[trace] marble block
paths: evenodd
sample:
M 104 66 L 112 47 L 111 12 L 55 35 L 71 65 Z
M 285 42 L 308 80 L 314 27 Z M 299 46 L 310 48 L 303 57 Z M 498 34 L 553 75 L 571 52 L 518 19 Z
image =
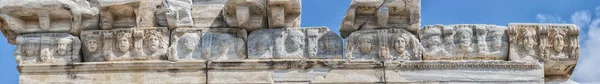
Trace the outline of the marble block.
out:
M 424 43 L 423 44 L 425 47 L 424 60 L 507 60 L 508 50 L 508 36 L 506 33 L 507 27 L 501 26 L 492 25 L 476 24 L 457 24 L 453 25 L 429 25 L 420 30 L 420 37 Z
M 76 63 L 81 62 L 80 54 L 81 42 L 78 37 L 71 35 L 67 33 L 40 33 L 36 34 L 29 34 L 19 35 L 16 40 L 17 40 L 17 45 L 16 49 L 14 53 L 17 64 L 21 65 L 22 64 L 45 64 L 49 63 L 49 64 L 72 63 Z
M 246 47 L 247 37 L 247 33 L 245 29 L 233 28 L 213 28 L 209 31 L 211 35 L 210 38 L 210 57 L 208 57 L 208 60 L 240 60 L 245 59 L 247 58 Z
M 579 50 L 580 48 L 578 43 L 579 41 L 579 27 L 573 24 L 547 24 L 525 23 L 510 23 L 509 26 L 509 33 L 511 40 L 511 46 L 516 46 L 510 48 L 510 60 L 519 61 L 543 61 L 544 65 L 544 70 L 546 78 L 545 82 L 546 81 L 561 80 L 568 80 L 573 71 L 579 57 Z
M 98 9 L 92 7 L 88 1 L 74 1 L 70 0 L 66 1 L 52 0 L 3 0 L 0 6 L 0 19 L 2 19 L 0 25 L 2 26 L 1 30 L 6 38 L 7 38 L 9 43 L 16 44 L 16 40 L 17 36 L 22 34 L 37 33 L 69 33 L 75 35 L 79 35 L 80 31 L 83 29 L 97 28 L 97 18 L 95 18 L 98 14 Z
M 166 57 L 169 37 L 168 36 L 169 32 L 167 28 L 163 27 L 146 27 L 142 28 L 115 29 L 111 30 L 91 30 L 83 31 L 82 34 L 84 41 L 84 46 L 87 47 L 83 49 L 84 55 L 84 59 L 87 61 L 120 61 L 143 60 L 166 60 Z M 101 52 L 97 50 L 101 48 Z
M 278 29 L 261 29 L 254 31 L 249 35 L 248 46 L 248 58 L 253 59 L 267 58 L 288 59 L 300 59 L 313 58 L 320 59 L 325 58 L 338 59 L 342 58 L 341 55 L 341 39 L 336 35 L 325 27 L 312 27 L 310 28 L 300 28 Z
M 345 47 L 344 51 L 346 59 L 357 60 L 389 61 L 416 60 L 421 60 L 422 58 L 421 54 L 423 49 L 421 46 L 421 44 L 415 35 L 403 29 L 380 29 L 376 30 L 362 30 L 353 32 L 345 41 Z
M 267 0 L 268 4 L 267 8 L 268 14 L 268 27 L 271 28 L 296 28 L 300 27 L 301 11 L 301 0 Z
M 101 0 L 99 1 L 100 7 L 100 27 L 105 30 L 109 29 L 130 28 L 138 26 L 138 15 L 136 11 L 141 11 L 139 10 L 140 6 L 140 1 L 134 0 Z
M 349 36 L 353 32 L 359 30 L 366 30 L 382 28 L 393 28 L 406 29 L 416 35 L 419 29 L 420 25 L 420 6 L 421 0 L 352 0 L 351 4 L 348 9 L 341 24 L 340 31 L 342 37 L 345 38 Z
M 166 3 L 165 8 L 167 10 L 165 14 L 166 16 L 166 21 L 167 19 L 169 29 L 172 29 L 180 27 L 192 27 L 194 24 L 194 22 L 192 18 L 192 8 L 193 8 L 192 4 L 193 4 L 192 0 L 165 0 Z
M 210 54 L 211 49 L 209 49 L 210 47 L 210 34 L 208 34 L 209 30 L 208 28 L 177 28 L 172 31 L 171 36 L 171 43 L 168 52 L 169 52 L 168 56 L 168 60 L 173 61 L 185 61 L 202 60 L 206 60 L 207 58 Z
M 192 10 L 193 28 L 221 28 L 228 27 L 227 23 L 224 20 L 224 18 L 222 13 L 224 6 L 225 8 L 225 2 L 228 0 L 203 0 L 201 1 L 194 1 L 192 6 Z
M 265 0 L 228 0 L 226 3 L 222 13 L 225 21 L 229 27 L 233 27 L 246 29 L 248 31 L 253 31 L 261 28 L 265 28 L 267 23 L 267 10 L 266 5 L 267 7 L 267 1 Z

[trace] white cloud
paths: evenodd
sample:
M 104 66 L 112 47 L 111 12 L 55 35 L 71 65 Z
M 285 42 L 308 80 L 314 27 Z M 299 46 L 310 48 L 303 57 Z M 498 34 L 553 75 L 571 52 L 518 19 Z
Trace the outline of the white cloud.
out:
M 600 82 L 600 80 L 596 80 L 600 77 L 600 71 L 596 71 L 600 69 L 597 65 L 600 64 L 600 61 L 597 60 L 600 59 L 600 52 L 596 49 L 600 47 L 600 32 L 600 23 L 600 19 L 596 19 L 591 22 L 591 23 L 587 31 L 587 35 L 580 35 L 580 37 L 585 36 L 589 37 L 583 41 L 581 41 L 580 56 L 578 63 L 574 72 L 573 73 L 573 79 L 579 82 L 585 83 L 588 82 Z M 586 30 L 582 30 L 580 31 L 584 31 Z
M 538 14 L 537 13 L 536 18 L 538 21 L 538 22 L 543 23 L 566 23 L 566 21 L 562 20 L 559 16 L 546 14 Z
M 591 16 L 590 11 L 577 11 L 579 12 L 574 12 L 576 13 L 572 14 L 571 18 L 571 22 L 579 26 L 579 27 L 583 27 L 582 28 L 587 26 L 591 20 Z
M 600 6 L 599 6 L 595 8 L 595 13 L 596 17 L 600 17 Z

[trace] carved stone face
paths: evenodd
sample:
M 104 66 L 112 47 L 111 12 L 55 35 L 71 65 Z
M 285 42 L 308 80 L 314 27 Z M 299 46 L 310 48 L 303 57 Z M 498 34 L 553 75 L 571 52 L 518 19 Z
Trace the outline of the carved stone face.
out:
M 498 32 L 494 32 L 496 33 L 491 34 L 491 41 L 492 39 L 491 44 L 493 49 L 500 49 L 502 47 L 502 43 L 503 31 L 502 33 Z
M 326 41 L 327 39 L 325 46 L 326 49 L 330 51 L 335 50 L 336 49 L 336 45 L 339 45 L 337 43 L 339 42 L 337 41 L 333 38 L 327 38 Z
M 198 44 L 200 38 L 201 37 L 195 34 L 191 34 L 187 33 L 183 35 L 182 34 L 182 38 L 181 36 L 183 43 L 182 41 L 183 48 L 184 46 L 185 51 L 191 52 L 195 51 L 196 47 Z
M 36 45 L 31 43 L 27 43 L 26 45 L 25 43 L 25 49 L 24 50 L 26 55 L 29 56 L 34 56 L 36 54 L 36 50 L 39 50 L 37 49 L 36 49 Z
M 561 52 L 563 50 L 564 46 L 564 36 L 560 35 L 556 35 L 555 37 L 554 35 L 553 47 L 556 52 Z
M 97 51 L 98 47 L 102 45 L 99 45 L 99 44 L 98 40 L 94 39 L 90 39 L 86 41 L 86 45 L 88 50 L 90 51 L 88 52 L 92 52 L 92 53 Z
M 148 45 L 150 49 L 148 50 L 152 51 L 155 51 L 159 49 L 160 45 L 160 41 L 159 37 L 155 35 L 151 35 L 150 37 L 149 35 L 148 41 L 149 41 Z
M 394 46 L 395 50 L 399 53 L 403 53 L 405 51 L 406 43 L 405 39 L 401 37 L 398 37 L 394 39 Z
M 126 37 L 119 37 L 118 40 L 118 47 L 121 52 L 125 52 L 129 51 L 130 45 L 129 39 Z
M 438 47 L 438 45 L 442 43 L 440 37 L 438 36 L 432 36 L 428 39 L 427 43 L 430 44 L 427 46 L 432 47 Z
M 71 40 L 69 39 L 60 39 L 58 43 L 58 47 L 57 45 L 58 51 L 58 55 L 66 55 L 68 51 L 68 46 Z
M 291 34 L 287 37 L 285 43 L 286 43 L 285 47 L 286 45 L 287 50 L 291 51 L 295 51 L 299 49 L 302 45 L 302 40 L 304 37 L 305 36 L 295 33 L 289 33 Z
M 524 42 L 523 46 L 525 50 L 529 51 L 533 49 L 535 45 L 534 35 L 533 34 L 529 34 L 529 36 L 527 33 L 525 36 L 524 34 L 523 41 Z
M 371 45 L 373 38 L 371 37 L 366 35 L 364 36 L 363 36 L 356 40 L 360 40 L 359 41 L 358 45 L 359 44 L 360 51 L 363 53 L 368 53 L 370 52 L 372 48 L 372 43 Z
M 470 47 L 471 43 L 471 33 L 467 32 L 459 32 L 458 34 L 458 38 L 456 39 L 459 39 L 459 47 L 463 49 L 468 49 Z

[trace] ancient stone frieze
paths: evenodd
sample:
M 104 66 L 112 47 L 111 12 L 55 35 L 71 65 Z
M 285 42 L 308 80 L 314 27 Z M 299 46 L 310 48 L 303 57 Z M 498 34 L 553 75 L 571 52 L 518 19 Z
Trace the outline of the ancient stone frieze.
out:
M 211 51 L 210 55 L 209 60 L 240 60 L 245 59 L 247 58 L 246 47 L 247 37 L 247 33 L 245 29 L 233 28 L 214 28 L 209 30 L 211 35 L 210 38 L 210 51 Z
M 84 46 L 87 47 L 83 49 L 84 54 L 84 59 L 87 61 L 120 61 L 143 60 L 165 60 L 167 52 L 169 36 L 169 32 L 167 28 L 161 27 L 148 27 L 144 28 L 132 28 L 124 29 L 102 30 L 91 30 L 83 31 L 82 34 L 84 41 Z M 102 48 L 100 52 L 98 48 Z
M 256 30 L 260 28 L 265 28 L 267 23 L 267 7 L 267 1 L 265 0 L 228 0 L 225 5 L 222 12 L 224 19 L 224 20 L 228 25 L 230 27 L 234 27 L 243 28 L 247 30 L 248 31 L 252 31 Z
M 81 42 L 78 37 L 73 36 L 67 33 L 42 33 L 38 34 L 29 34 L 19 35 L 16 40 L 17 42 L 17 47 L 14 53 L 16 60 L 18 64 L 28 64 L 51 63 L 70 63 L 81 62 L 80 54 Z
M 420 6 L 421 0 L 352 0 L 351 4 L 344 17 L 340 30 L 341 36 L 344 38 L 348 37 L 352 32 L 359 30 L 364 30 L 382 28 L 397 28 L 404 29 L 408 30 L 414 34 L 416 34 L 420 26 Z
M 510 53 L 510 57 L 517 57 L 510 60 L 519 61 L 544 61 L 544 71 L 546 76 L 551 79 L 545 81 L 556 80 L 569 79 L 570 75 L 573 71 L 578 59 L 579 55 L 579 46 L 578 42 L 579 28 L 573 24 L 544 24 L 522 23 L 513 23 L 509 24 L 509 32 L 511 40 L 511 46 L 516 45 L 515 47 L 511 47 Z M 529 52 L 525 51 L 521 51 L 518 49 L 525 50 L 529 50 Z M 528 35 L 534 38 L 527 38 Z M 530 58 L 528 59 L 522 59 L 524 58 Z
M 268 13 L 268 24 L 269 28 L 295 28 L 300 27 L 300 22 L 301 16 L 300 18 L 301 8 L 301 0 L 268 0 L 268 7 L 267 5 Z
M 72 0 L 67 1 L 49 0 L 4 0 L 0 6 L 0 16 L 3 35 L 8 39 L 9 43 L 14 44 L 16 39 L 17 35 L 29 33 L 69 33 L 74 35 L 78 35 L 82 29 L 97 28 L 97 18 L 95 18 L 97 15 L 98 9 L 92 8 L 89 2 L 84 0 Z
M 334 34 L 325 27 L 320 27 L 318 28 L 301 28 L 287 29 L 262 29 L 254 31 L 249 35 L 248 48 L 248 58 L 273 58 L 288 59 L 321 58 L 341 58 L 341 38 Z
M 168 60 L 173 61 L 179 61 L 200 60 L 206 60 L 209 55 L 210 51 L 210 42 L 211 38 L 209 33 L 208 35 L 209 28 L 177 28 L 172 31 L 171 36 L 171 43 L 169 49 Z
M 398 61 L 402 60 L 406 61 L 411 60 L 420 60 L 422 59 L 421 55 L 423 48 L 421 44 L 415 35 L 403 29 L 380 29 L 378 30 L 362 30 L 353 32 L 345 41 L 345 49 L 344 53 L 345 53 L 347 59 L 358 60 L 391 60 Z
M 425 26 L 420 32 L 420 37 L 423 42 L 423 46 L 425 46 L 424 60 L 506 60 L 508 52 L 508 35 L 504 32 L 508 29 L 503 26 L 488 25 L 476 24 L 459 24 L 457 25 L 447 25 L 449 26 L 435 25 Z

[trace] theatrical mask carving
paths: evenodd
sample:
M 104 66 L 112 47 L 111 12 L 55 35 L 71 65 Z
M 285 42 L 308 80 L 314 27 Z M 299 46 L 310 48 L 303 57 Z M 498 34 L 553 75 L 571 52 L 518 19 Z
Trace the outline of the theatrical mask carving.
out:
M 171 44 L 169 48 L 168 60 L 173 61 L 197 60 L 205 60 L 206 58 L 209 54 L 209 49 L 207 49 L 209 45 L 204 45 L 208 43 L 210 39 L 207 39 L 210 35 L 206 33 L 209 31 L 207 28 L 179 28 L 172 31 L 171 36 Z
M 405 30 L 401 29 L 390 29 L 389 28 L 388 33 L 386 38 L 389 38 L 388 45 L 390 53 L 392 60 L 405 60 L 403 61 L 412 60 L 422 60 L 421 56 L 423 48 L 420 43 L 416 36 L 409 32 Z
M 441 37 L 442 37 L 442 31 L 441 31 L 444 26 L 438 25 L 434 25 L 432 26 L 426 26 L 423 28 L 421 30 L 419 35 L 422 42 L 423 48 L 424 46 L 423 59 L 426 60 L 432 60 L 447 59 L 451 59 L 452 57 L 448 51 L 446 51 L 448 47 L 443 47 L 447 45 L 442 44 L 443 41 Z M 448 39 L 447 40 L 448 41 L 452 41 L 454 40 Z M 452 45 L 454 44 L 449 44 Z
M 326 27 L 313 27 L 311 28 L 305 28 L 307 40 L 306 46 L 307 46 L 306 50 L 308 51 L 308 57 L 312 59 L 342 59 L 342 52 L 343 54 L 342 47 L 342 39 L 335 33 L 331 31 Z
M 136 49 L 134 49 L 136 55 L 137 56 L 132 59 L 143 60 L 164 60 L 166 56 L 167 52 L 168 40 L 169 40 L 168 36 L 169 32 L 167 28 L 162 27 L 154 28 L 150 27 L 148 28 L 139 28 L 134 31 L 134 33 L 135 33 L 133 37 L 135 41 L 134 45 Z
M 509 56 L 510 60 L 515 61 L 538 61 L 537 57 L 539 54 L 539 50 L 535 49 L 538 45 L 538 35 L 537 30 L 539 29 L 539 25 L 518 25 L 512 24 L 514 25 L 509 25 L 509 32 L 510 40 L 509 38 L 510 43 Z
M 284 30 L 283 34 L 282 32 L 283 37 L 277 37 L 275 41 L 276 43 L 275 47 L 277 51 L 276 50 L 274 58 L 305 58 L 305 35 L 303 30 L 297 29 L 287 29 L 289 30 Z
M 345 50 L 346 56 L 348 59 L 359 60 L 379 60 L 379 43 L 377 36 L 378 33 L 383 33 L 382 31 L 372 30 L 362 30 L 364 31 L 359 31 L 352 33 L 346 41 Z
M 508 51 L 508 36 L 505 31 L 509 28 L 502 26 L 492 26 L 494 27 L 489 27 L 485 41 L 486 45 L 486 46 L 482 48 L 486 48 L 487 52 L 480 51 L 480 53 L 483 53 L 483 55 L 491 57 L 495 57 L 491 60 L 505 60 L 507 59 Z M 478 39 L 480 43 L 482 41 Z
M 69 33 L 75 35 L 79 35 L 81 29 L 94 28 L 98 24 L 93 23 L 97 14 L 97 9 L 91 7 L 90 2 L 83 0 L 71 0 L 65 1 L 51 0 L 39 1 L 7 0 L 3 0 L 3 3 L 11 3 L 9 4 L 1 4 L 0 7 L 4 10 L 0 10 L 0 19 L 2 19 L 2 29 L 3 33 L 11 44 L 15 44 L 17 35 L 25 34 L 38 33 Z
M 547 25 L 545 26 L 545 30 L 542 35 L 541 33 L 540 44 L 541 51 L 540 53 L 540 57 L 550 60 L 568 60 L 577 59 L 578 57 L 578 52 L 579 46 L 574 44 L 578 44 L 578 33 L 578 29 L 576 26 L 570 25 Z
M 238 60 L 245 59 L 246 57 L 246 39 L 246 32 L 244 29 L 230 28 L 216 28 L 210 30 L 211 36 L 212 34 L 211 41 L 211 53 L 210 60 Z
M 454 28 L 458 28 L 454 37 L 456 45 L 457 50 L 455 52 L 455 57 L 454 55 L 453 59 L 458 59 L 469 58 L 473 57 L 473 56 L 472 52 L 474 51 L 473 47 L 472 43 L 473 44 L 472 40 L 473 34 L 472 27 L 468 27 L 465 25 L 461 25 L 457 27 Z
M 82 49 L 84 61 L 87 62 L 98 62 L 105 61 L 103 54 L 103 41 L 102 32 L 93 32 L 83 31 L 81 35 L 83 43 L 83 49 Z
M 66 63 L 81 62 L 79 51 L 81 47 L 80 39 L 67 33 L 45 33 L 43 34 L 27 34 L 17 37 L 17 41 L 19 44 L 15 52 L 16 60 L 17 58 L 17 63 L 22 64 L 45 63 Z
M 17 64 L 30 64 L 40 62 L 37 60 L 41 59 L 39 58 L 40 48 L 40 38 L 34 38 L 31 37 L 27 38 L 18 38 L 17 41 L 17 47 L 15 52 L 14 53 L 16 60 Z

